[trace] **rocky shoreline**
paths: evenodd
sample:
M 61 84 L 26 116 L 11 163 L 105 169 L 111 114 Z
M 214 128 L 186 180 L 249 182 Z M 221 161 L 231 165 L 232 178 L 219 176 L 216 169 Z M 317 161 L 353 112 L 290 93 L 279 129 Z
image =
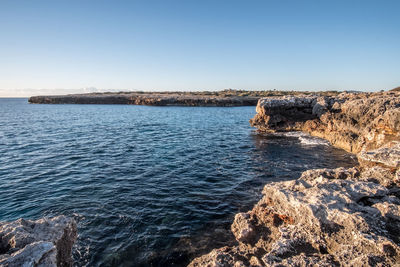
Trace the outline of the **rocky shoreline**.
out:
M 293 131 L 303 131 L 326 139 L 336 146 L 357 154 L 360 165 L 350 168 L 309 170 L 303 173 L 299 179 L 291 181 L 270 183 L 264 187 L 262 199 L 249 212 L 236 214 L 231 229 L 237 241 L 236 245 L 219 248 L 193 260 L 188 266 L 395 266 L 400 264 L 400 181 L 400 93 L 395 91 L 377 93 L 343 94 L 333 97 L 301 96 L 273 97 L 260 99 L 257 106 L 257 115 L 250 122 L 262 132 Z
M 21 219 L 11 222 L 0 222 L 0 266 L 10 267 L 25 266 L 73 266 L 72 254 L 72 247 L 77 237 L 77 230 L 75 220 L 62 216 L 58 216 L 53 218 L 44 218 L 34 221 Z
M 360 164 L 352 168 L 322 169 L 304 171 L 300 178 L 292 181 L 270 183 L 264 187 L 262 199 L 248 212 L 236 214 L 231 229 L 237 244 L 213 250 L 209 253 L 193 260 L 188 266 L 393 266 L 400 264 L 400 160 L 400 91 L 351 94 L 345 93 L 335 96 L 316 96 L 312 95 L 272 97 L 259 99 L 257 106 L 257 115 L 249 122 L 260 131 L 268 133 L 283 131 L 302 131 L 328 140 L 334 145 L 356 154 Z M 0 266 L 72 266 L 71 249 L 77 237 L 76 222 L 64 216 L 31 221 L 20 219 L 13 222 L 0 222 Z

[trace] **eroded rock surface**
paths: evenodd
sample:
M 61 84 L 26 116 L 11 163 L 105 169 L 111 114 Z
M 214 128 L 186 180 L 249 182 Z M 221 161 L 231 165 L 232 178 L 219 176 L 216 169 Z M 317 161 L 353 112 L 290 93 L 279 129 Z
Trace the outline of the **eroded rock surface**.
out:
M 263 197 L 250 212 L 236 214 L 231 229 L 237 241 L 236 245 L 217 249 L 192 261 L 190 266 L 400 266 L 400 139 L 399 135 L 400 103 L 400 94 L 395 92 L 370 94 L 343 94 L 335 98 L 306 96 L 260 99 L 257 108 L 257 116 L 250 122 L 259 129 L 264 132 L 301 130 L 327 139 L 333 144 L 358 154 L 360 165 L 352 168 L 322 169 L 305 171 L 298 180 L 271 183 L 264 186 Z
M 237 246 L 223 248 L 214 250 L 210 253 L 194 260 L 190 266 L 345 266 L 392 266 L 400 262 L 400 208 L 399 191 L 396 187 L 390 189 L 377 183 L 357 179 L 366 175 L 355 168 L 349 169 L 332 169 L 310 170 L 303 173 L 301 177 L 297 180 L 267 184 L 263 191 L 263 197 L 251 211 L 237 214 L 232 225 L 232 230 L 238 242 Z
M 378 148 L 391 141 L 400 139 L 400 92 L 392 91 L 379 93 L 359 93 L 357 94 L 343 93 L 335 97 L 299 96 L 276 97 L 264 98 L 260 99 L 256 108 L 257 114 L 251 121 L 251 125 L 256 127 L 261 131 L 267 132 L 276 131 L 290 131 L 297 130 L 306 132 L 326 139 L 336 146 L 351 152 L 357 153 L 364 149 L 367 150 Z
M 77 237 L 77 232 L 75 220 L 62 216 L 58 216 L 50 219 L 45 218 L 34 221 L 21 219 L 11 222 L 0 222 L 0 266 L 7 266 L 11 267 L 22 266 L 72 266 L 72 259 L 71 255 L 72 247 Z

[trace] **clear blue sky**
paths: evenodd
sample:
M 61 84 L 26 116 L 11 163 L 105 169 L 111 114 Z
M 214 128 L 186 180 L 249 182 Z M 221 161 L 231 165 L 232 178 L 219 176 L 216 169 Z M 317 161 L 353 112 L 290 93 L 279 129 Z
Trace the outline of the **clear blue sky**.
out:
M 50 94 L 108 89 L 165 90 L 218 90 L 226 88 L 251 89 L 322 90 L 338 89 L 373 90 L 389 89 L 400 85 L 400 1 L 337 0 L 291 1 L 286 0 L 256 1 L 213 0 L 115 1 L 88 0 L 74 1 L 36 1 L 2 0 L 0 4 L 0 96 L 26 96 L 46 93 Z

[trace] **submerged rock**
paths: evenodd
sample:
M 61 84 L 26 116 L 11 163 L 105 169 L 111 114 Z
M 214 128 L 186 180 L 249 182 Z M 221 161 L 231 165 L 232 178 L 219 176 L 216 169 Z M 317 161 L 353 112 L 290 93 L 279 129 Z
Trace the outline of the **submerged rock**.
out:
M 50 219 L 45 218 L 34 221 L 21 219 L 11 222 L 0 222 L 0 266 L 7 266 L 11 267 L 16 266 L 72 266 L 72 258 L 71 254 L 73 245 L 77 237 L 77 232 L 75 220 L 62 216 L 58 216 Z

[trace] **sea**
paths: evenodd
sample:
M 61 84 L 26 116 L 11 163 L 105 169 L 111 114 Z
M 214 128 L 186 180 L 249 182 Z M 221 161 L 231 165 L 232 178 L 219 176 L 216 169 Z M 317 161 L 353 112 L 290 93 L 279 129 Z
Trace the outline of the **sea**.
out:
M 296 179 L 307 169 L 333 167 L 348 167 L 356 164 L 356 157 L 342 150 L 333 147 L 321 139 L 298 133 L 267 135 L 259 133 L 248 123 L 255 114 L 255 107 L 167 107 L 123 105 L 49 105 L 29 104 L 26 98 L 1 98 L 0 103 L 0 221 L 8 221 L 20 218 L 31 219 L 56 216 L 61 214 L 72 217 L 77 221 L 79 236 L 73 250 L 75 266 L 186 266 L 193 258 L 225 245 L 233 244 L 234 240 L 230 228 L 234 215 L 249 210 L 260 199 L 263 186 L 268 183 Z

